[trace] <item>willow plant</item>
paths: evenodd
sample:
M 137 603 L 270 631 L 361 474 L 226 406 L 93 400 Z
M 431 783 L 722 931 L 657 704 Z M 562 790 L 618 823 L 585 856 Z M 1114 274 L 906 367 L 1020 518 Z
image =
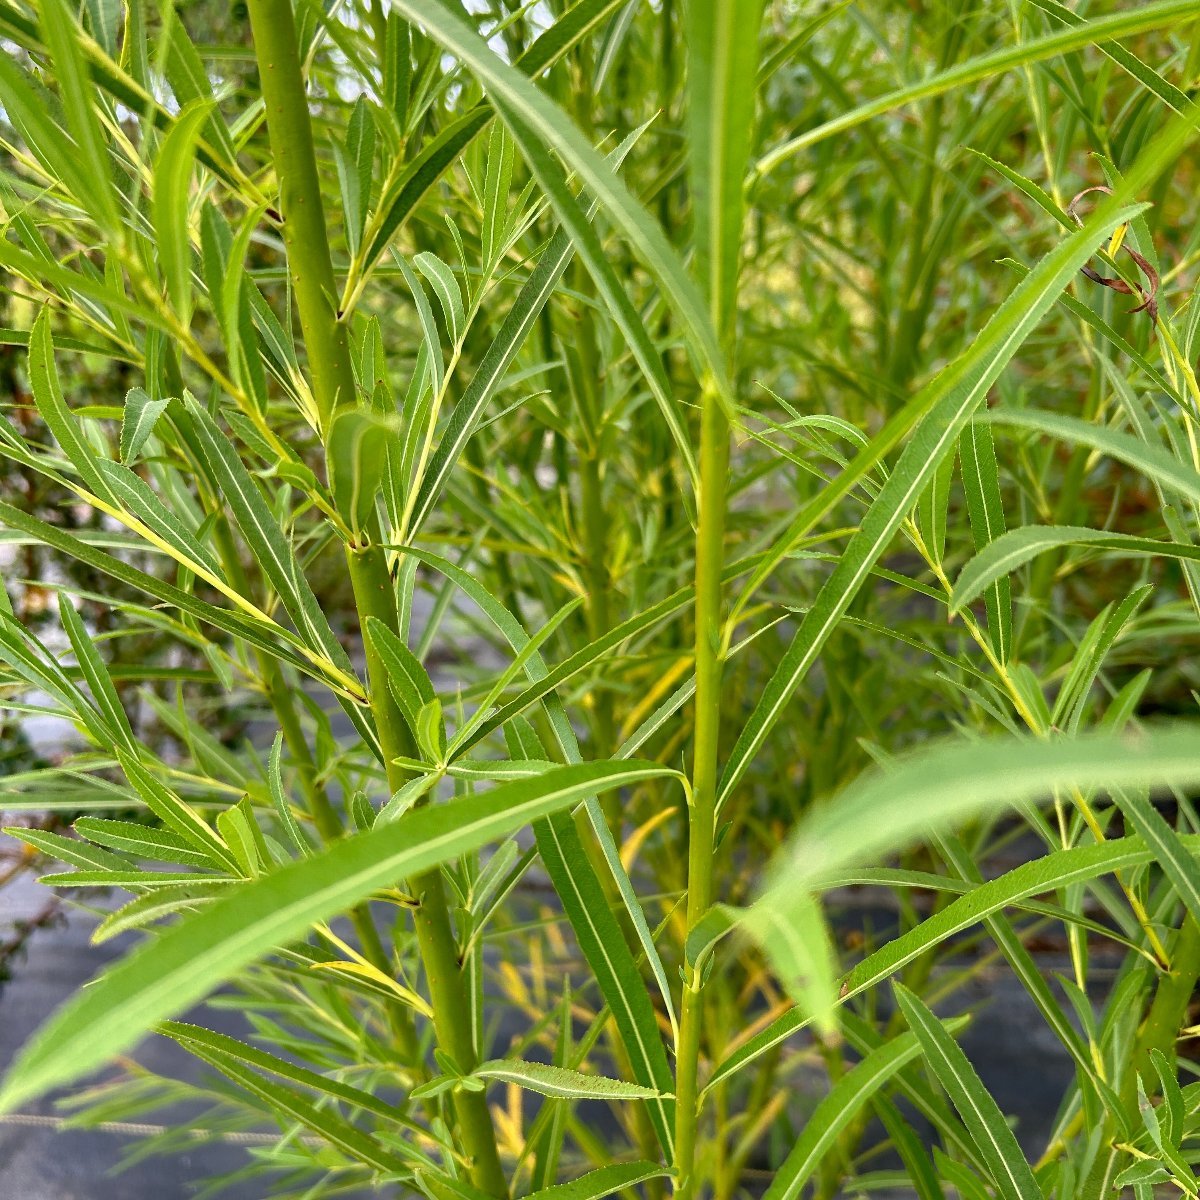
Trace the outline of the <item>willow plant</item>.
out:
M 1200 973 L 1200 744 L 1190 652 L 1200 631 L 1200 310 L 1188 290 L 1200 253 L 1194 209 L 1200 31 L 1194 0 L 1119 5 L 835 3 L 807 8 L 775 0 L 554 0 L 525 6 L 408 0 L 248 0 L 244 10 L 123 1 L 0 0 L 5 345 L 18 357 L 0 430 L 6 547 L 40 549 L 0 592 L 5 718 L 61 717 L 62 756 L 5 775 L 2 808 L 56 818 L 14 828 L 104 940 L 134 931 L 134 948 L 49 1020 L 4 1077 L 0 1113 L 54 1091 L 78 1123 L 121 1122 L 182 1101 L 211 1138 L 279 1128 L 243 1171 L 273 1197 L 379 1192 L 432 1197 L 828 1196 L 901 1185 L 924 1199 L 1090 1200 L 1169 1185 L 1196 1196 L 1197 1098 L 1190 1004 Z M 1050 1129 L 1013 1129 L 966 1053 L 969 986 L 998 964 L 1009 972 L 1075 1072 Z M 201 1062 L 200 1077 L 161 1079 L 122 1058 L 148 1035 L 172 1039 Z M 897 915 L 888 937 L 855 924 L 848 896 L 865 886 Z M 1036 946 L 1061 936 L 1063 973 L 1049 981 Z M 33 594 L 57 596 L 54 620 L 29 621 Z

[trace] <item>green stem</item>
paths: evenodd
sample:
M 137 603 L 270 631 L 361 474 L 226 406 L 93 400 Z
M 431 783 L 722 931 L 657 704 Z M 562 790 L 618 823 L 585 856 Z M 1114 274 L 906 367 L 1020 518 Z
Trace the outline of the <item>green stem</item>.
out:
M 338 298 L 320 189 L 308 105 L 290 0 L 249 0 L 249 11 L 270 140 L 279 188 L 282 233 L 287 252 L 289 273 L 307 349 L 312 390 L 320 420 L 320 433 L 327 435 L 333 413 L 341 406 L 353 406 L 356 399 L 347 328 L 339 319 Z
M 583 537 L 582 572 L 587 597 L 586 616 L 589 637 L 593 640 L 600 638 L 611 628 L 609 553 L 609 514 L 605 511 L 600 457 L 599 398 L 592 395 L 593 411 L 584 415 L 584 435 L 579 450 L 580 505 Z M 613 692 L 602 684 L 593 691 L 594 707 L 593 740 L 594 752 L 602 758 L 615 750 Z M 601 802 L 607 823 L 619 843 L 621 839 L 621 801 L 616 792 L 605 796 Z
M 695 657 L 696 691 L 691 803 L 689 809 L 689 856 L 687 926 L 692 929 L 712 904 L 717 772 L 722 667 L 721 642 L 721 581 L 729 456 L 729 426 L 714 388 L 706 387 L 702 398 L 699 513 L 696 566 Z M 683 991 L 677 1059 L 676 1160 L 676 1196 L 688 1200 L 695 1194 L 699 1056 L 703 1015 L 702 964 L 687 967 Z
M 418 874 L 409 884 L 415 898 L 414 924 L 432 1002 L 438 1046 L 451 1056 L 460 1070 L 468 1074 L 477 1064 L 470 1006 L 440 869 Z M 499 1160 L 494 1129 L 484 1093 L 459 1090 L 453 1096 L 462 1144 L 472 1161 L 471 1176 L 476 1186 L 494 1196 L 507 1197 L 507 1185 Z M 367 639 L 366 654 L 372 706 L 385 759 L 389 787 L 395 791 L 408 777 L 395 760 L 413 755 L 413 740 L 388 684 L 387 668 Z M 383 550 L 375 547 L 349 553 L 351 579 L 361 621 L 372 615 L 397 630 L 394 596 Z
M 1138 1104 L 1137 1079 L 1141 1075 L 1150 1094 L 1154 1093 L 1156 1076 L 1150 1054 L 1157 1048 L 1173 1065 L 1179 1032 L 1185 1021 L 1190 1000 L 1200 977 L 1200 925 L 1190 913 L 1185 919 L 1171 949 L 1170 970 L 1161 975 L 1145 1022 L 1139 1032 L 1131 1066 L 1122 1082 L 1122 1100 L 1131 1117 L 1136 1117 Z
M 594 640 L 610 630 L 609 514 L 605 512 L 601 460 L 605 407 L 606 370 L 600 354 L 595 321 L 590 304 L 573 305 L 564 314 L 572 328 L 560 338 L 565 354 L 569 387 L 579 416 L 578 463 L 583 544 L 582 573 L 587 597 L 585 614 L 590 638 Z M 595 690 L 593 751 L 601 758 L 615 751 L 613 693 L 603 684 Z M 585 87 L 572 96 L 577 122 L 590 138 L 594 136 L 593 95 Z M 600 801 L 607 821 L 619 843 L 621 839 L 621 798 L 613 792 Z M 571 269 L 575 288 L 582 297 L 593 297 L 596 289 L 583 262 L 576 260 Z M 585 43 L 577 48 L 576 57 L 580 79 L 590 80 L 595 69 L 590 49 Z
M 323 436 L 327 439 L 335 412 L 357 402 L 347 331 L 336 310 L 337 294 L 319 185 L 313 138 L 290 0 L 248 0 L 271 146 L 279 182 L 288 266 L 308 355 L 312 387 Z M 476 1065 L 470 1007 L 439 869 L 418 875 L 409 885 L 417 900 L 414 922 L 428 983 L 438 1043 L 465 1073 Z M 459 1140 L 470 1165 L 471 1183 L 492 1196 L 508 1197 L 507 1183 L 500 1163 L 494 1129 L 484 1093 L 460 1090 L 453 1093 Z M 376 525 L 365 530 L 358 544 L 347 546 L 347 561 L 361 627 L 373 615 L 395 632 L 398 620 L 391 577 Z M 413 754 L 412 736 L 388 687 L 387 671 L 367 640 L 367 662 L 372 711 L 384 756 L 389 786 L 395 789 L 407 778 L 395 759 Z
M 590 446 L 579 461 L 584 542 L 583 574 L 587 594 L 587 620 L 589 637 L 594 640 L 608 632 L 611 627 L 610 588 L 611 584 L 608 562 L 608 518 L 603 501 L 603 487 L 598 450 Z M 613 753 L 613 695 L 607 687 L 601 687 L 595 694 L 596 734 L 595 743 L 599 757 Z M 619 798 L 614 795 L 606 798 L 605 810 L 615 834 L 619 834 L 619 822 L 614 824 L 613 815 L 619 816 Z

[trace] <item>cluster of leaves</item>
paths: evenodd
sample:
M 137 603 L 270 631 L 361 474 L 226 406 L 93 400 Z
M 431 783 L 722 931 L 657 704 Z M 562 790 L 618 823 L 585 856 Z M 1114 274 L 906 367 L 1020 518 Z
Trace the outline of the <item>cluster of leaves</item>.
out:
M 199 1085 L 125 1074 L 72 1097 L 90 1121 L 124 1120 L 183 1099 L 214 1136 L 280 1127 L 245 1168 L 276 1196 L 334 1195 L 372 1186 L 431 1196 L 660 1194 L 791 1197 L 894 1184 L 886 1151 L 921 1198 L 1145 1195 L 1165 1181 L 1195 1196 L 1196 1088 L 1177 1049 L 1200 970 L 1200 745 L 1193 717 L 1191 646 L 1200 630 L 1200 389 L 1194 372 L 1200 309 L 1186 294 L 1200 250 L 1193 212 L 1200 32 L 1193 0 L 1078 11 L 1048 0 L 989 6 L 834 3 L 814 13 L 760 0 L 556 0 L 532 6 L 249 0 L 245 13 L 127 3 L 0 0 L 1 265 L 23 371 L 0 436 L 6 545 L 45 553 L 20 569 L 58 602 L 40 626 L 0 591 L 0 678 L 10 716 L 50 712 L 74 726 L 83 748 L 6 780 L 4 807 L 79 813 L 72 831 L 14 829 L 35 850 L 70 867 L 47 885 L 129 893 L 97 923 L 97 940 L 137 930 L 138 946 L 46 1025 L 5 1079 L 0 1109 L 86 1076 L 155 1031 L 212 1069 Z M 1032 1165 L 957 1041 L 966 986 L 994 962 L 1005 963 L 1077 1071 Z M 895 937 L 840 936 L 839 897 L 861 885 L 884 892 L 899 916 Z M 1066 971 L 1050 983 L 1029 945 L 1049 928 L 1063 931 Z M 238 1015 L 236 1035 L 176 1019 L 204 999 Z M 800 1069 L 817 1063 L 830 1085 L 813 1110 L 792 1101 Z M 1100 942 L 1121 957 L 1116 976 L 1091 964 Z M 1068 199 L 1092 186 L 1099 201 L 1085 220 Z M 1018 834 L 1025 862 L 998 868 Z

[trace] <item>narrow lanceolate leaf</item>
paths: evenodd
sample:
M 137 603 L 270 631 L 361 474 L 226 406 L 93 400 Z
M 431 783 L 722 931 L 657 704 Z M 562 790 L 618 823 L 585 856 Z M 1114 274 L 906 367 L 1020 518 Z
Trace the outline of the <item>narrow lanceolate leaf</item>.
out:
M 428 674 L 424 667 L 403 641 L 378 618 L 367 616 L 364 632 L 374 650 L 380 657 L 388 673 L 388 683 L 411 729 L 415 731 L 419 714 L 423 708 L 436 700 L 436 694 Z
M 96 706 L 111 731 L 115 742 L 121 742 L 129 751 L 136 748 L 137 740 L 106 665 L 68 596 L 60 593 L 59 602 L 60 619 L 67 634 L 78 665 Z
M 723 802 L 740 780 L 870 572 L 887 547 L 900 524 L 911 511 L 943 458 L 952 450 L 960 432 L 999 375 L 1099 242 L 1127 218 L 1106 205 L 1104 218 L 1098 225 L 1099 212 L 1085 228 L 1066 240 L 1034 269 L 1004 303 L 968 351 L 927 386 L 931 403 L 888 478 L 802 622 L 737 741 L 721 778 L 720 797 Z
M 1154 590 L 1154 584 L 1145 584 L 1132 592 L 1116 606 L 1108 605 L 1092 622 L 1080 643 L 1069 671 L 1060 688 L 1052 715 L 1052 723 L 1073 735 L 1078 732 L 1092 687 L 1108 653 Z
M 222 864 L 234 873 L 238 873 L 238 863 L 230 850 L 198 813 L 179 796 L 150 773 L 136 756 L 117 749 L 117 758 L 131 785 L 155 815 L 169 828 L 173 830 L 188 843 L 214 861 Z
M 129 860 L 81 841 L 43 830 L 6 827 L 2 832 L 27 844 L 53 860 L 87 871 L 116 871 L 131 869 Z
M 335 686 L 345 686 L 350 680 L 337 683 L 335 673 L 321 665 L 321 660 L 309 652 L 295 635 L 263 616 L 257 618 L 240 611 L 230 611 L 211 604 L 146 572 L 141 571 L 87 541 L 0 501 L 0 525 L 24 533 L 36 541 L 189 615 L 289 663 L 301 671 Z
M 516 1060 L 496 1060 L 483 1063 L 471 1073 L 476 1077 L 513 1084 L 548 1097 L 576 1099 L 623 1100 L 656 1099 L 660 1095 L 655 1090 L 621 1080 L 586 1074 L 559 1066 Z
M 904 518 L 911 512 L 931 476 L 995 380 L 1099 243 L 1134 214 L 1120 208 L 1156 178 L 1196 134 L 1191 122 L 1178 117 L 1141 152 L 1124 179 L 1080 230 L 1066 239 L 1031 271 L 1002 305 L 967 352 L 926 386 L 928 410 L 833 572 L 820 591 L 738 739 L 722 777 L 719 797 L 723 802 L 745 772 L 791 697 Z
M 568 1183 L 556 1185 L 533 1192 L 526 1196 L 525 1200 L 601 1200 L 609 1195 L 632 1187 L 646 1180 L 663 1176 L 670 1173 L 659 1165 L 643 1161 L 600 1168 Z
M 599 235 L 580 204 L 565 183 L 561 168 L 548 153 L 542 140 L 514 109 L 497 99 L 497 107 L 539 185 L 553 204 L 556 214 L 587 267 L 616 324 L 624 336 L 654 396 L 680 455 L 694 479 L 697 474 L 692 447 L 658 351 L 605 251 Z
M 108 153 L 97 112 L 90 69 L 82 51 L 83 38 L 72 11 L 64 0 L 41 0 L 41 31 L 51 55 L 67 122 L 88 188 L 76 197 L 115 236 L 119 236 L 120 223 Z
M 110 493 L 120 504 L 125 515 L 138 521 L 161 540 L 161 545 L 188 569 L 205 572 L 212 579 L 221 580 L 225 575 L 213 554 L 183 523 L 138 474 L 123 464 L 101 458 L 96 465 Z
M 155 249 L 161 263 L 171 304 L 177 316 L 185 326 L 190 322 L 192 286 L 192 251 L 189 227 L 190 221 L 189 186 L 199 138 L 211 107 L 207 101 L 196 101 L 182 112 L 163 142 L 155 165 L 152 213 L 155 235 Z
M 231 442 L 202 407 L 193 401 L 188 407 L 198 437 L 214 479 L 231 510 L 256 560 L 271 583 L 301 636 L 311 648 L 327 655 L 332 662 L 348 671 L 352 670 L 348 656 L 330 627 L 328 621 L 307 580 L 291 546 Z
M 157 888 L 142 894 L 110 913 L 92 932 L 91 939 L 93 944 L 99 945 L 123 933 L 142 928 L 182 912 L 193 912 L 207 904 L 225 889 L 225 880 L 207 883 L 193 883 L 173 888 Z
M 219 882 L 229 887 L 237 881 L 232 877 L 199 876 L 190 872 L 145 871 L 133 865 L 120 870 L 84 870 L 68 873 L 43 876 L 41 882 L 51 887 L 118 888 L 132 890 L 143 889 L 174 888 L 194 882 L 210 883 Z
M 485 171 L 483 223 L 481 238 L 484 264 L 490 265 L 498 260 L 510 218 L 507 208 L 514 156 L 512 142 L 504 129 L 498 125 L 493 127 L 489 140 Z
M 463 304 L 461 290 L 451 268 L 434 254 L 423 252 L 414 256 L 413 263 L 429 283 L 440 304 L 452 343 L 457 344 L 465 332 L 466 321 Z
M 1144 789 L 1133 787 L 1113 789 L 1113 798 L 1140 837 L 1154 853 L 1155 859 L 1174 887 L 1180 898 L 1195 920 L 1200 921 L 1200 862 L 1193 851 L 1186 848 L 1180 836 L 1157 810 Z
M 389 448 L 398 441 L 399 427 L 395 414 L 385 415 L 354 408 L 344 408 L 333 417 L 328 438 L 327 459 L 331 487 L 337 509 L 352 531 L 356 533 L 368 525 L 375 511 L 378 496 L 383 484 Z
M 984 423 L 969 421 L 960 438 L 959 449 L 964 489 L 975 547 L 978 552 L 996 541 L 1004 532 L 1005 526 L 1003 506 L 999 488 L 998 466 L 990 430 Z M 1007 662 L 1012 645 L 1012 604 L 1011 589 L 1007 576 L 1002 576 L 993 581 L 986 590 L 987 627 L 994 651 L 1001 662 Z
M 336 843 L 321 853 L 231 889 L 230 894 L 145 944 L 68 1003 L 30 1042 L 0 1089 L 0 1111 L 6 1111 L 55 1085 L 83 1075 L 134 1044 L 153 1024 L 189 1007 L 255 959 L 303 935 L 313 925 L 347 909 L 374 891 L 503 837 L 538 818 L 576 803 L 585 796 L 671 774 L 659 765 L 636 762 L 596 762 L 567 767 L 449 804 L 413 811 L 400 820 Z
M 276 735 L 269 757 L 267 773 L 268 786 L 273 804 L 283 829 L 292 845 L 300 854 L 306 856 L 312 852 L 312 843 L 301 827 L 294 814 L 283 783 L 282 764 L 283 736 L 281 732 Z
M 834 1146 L 843 1130 L 855 1119 L 862 1108 L 899 1070 L 919 1056 L 922 1049 L 914 1034 L 910 1033 L 892 1039 L 869 1054 L 839 1080 L 807 1119 L 799 1139 L 779 1169 L 764 1195 L 764 1200 L 796 1200 L 824 1157 Z
M 43 306 L 30 333 L 28 362 L 30 381 L 38 411 L 51 433 L 87 488 L 101 499 L 110 500 L 112 496 L 97 467 L 98 452 L 86 441 L 81 431 L 78 419 L 67 404 L 63 394 L 55 361 L 50 325 L 50 309 Z
M 1125 555 L 1159 556 L 1190 561 L 1200 561 L 1200 548 L 1186 544 L 1140 537 L 1084 527 L 1062 526 L 1033 526 L 1013 530 L 991 543 L 965 565 L 955 583 L 950 605 L 951 612 L 960 611 L 998 579 L 1008 575 L 1041 553 L 1066 546 L 1079 547 Z
M 954 463 L 952 456 L 946 456 L 935 472 L 921 499 L 916 516 L 920 533 L 935 561 L 941 562 L 945 555 L 948 510 Z
M 710 297 L 711 316 L 718 331 L 730 331 L 736 304 L 738 267 L 742 238 L 744 181 L 749 158 L 756 92 L 755 85 L 763 0 L 694 0 L 685 6 L 689 85 L 688 90 L 691 171 L 696 245 L 696 264 L 704 294 Z
M 944 1026 L 915 995 L 897 983 L 895 990 L 897 1000 L 935 1076 L 950 1097 L 988 1166 L 999 1195 L 1006 1200 L 1042 1200 L 1042 1193 L 1013 1133 L 995 1101 L 987 1091 L 964 1053 Z
M 360 1130 L 327 1106 L 319 1108 L 299 1091 L 268 1079 L 247 1067 L 235 1057 L 197 1042 L 187 1043 L 189 1052 L 216 1069 L 239 1086 L 262 1100 L 273 1110 L 311 1131 L 354 1159 L 390 1176 L 407 1176 L 406 1158 L 411 1159 L 411 1152 L 403 1158 L 388 1151 L 374 1138 Z
M 1021 905 L 1028 898 L 1149 862 L 1154 854 L 1140 838 L 1128 837 L 1061 850 L 1024 864 L 995 879 L 982 883 L 932 916 L 866 957 L 843 980 L 846 999 L 877 985 L 922 954 L 1007 907 Z M 1195 851 L 1198 839 L 1186 836 L 1185 843 Z
M 153 399 L 141 388 L 133 388 L 127 393 L 122 420 L 120 442 L 121 460 L 128 465 L 134 463 L 151 434 L 158 419 L 169 406 L 170 401 L 166 399 Z
M 712 324 L 680 258 L 655 222 L 566 115 L 521 72 L 504 62 L 458 14 L 440 6 L 431 7 L 420 0 L 396 0 L 393 7 L 424 29 L 431 38 L 459 60 L 480 80 L 523 151 L 538 147 L 537 162 L 549 161 L 547 150 L 554 150 L 569 169 L 575 171 L 609 218 L 626 237 L 661 288 L 663 298 L 676 314 L 695 357 L 731 404 L 732 390 Z M 544 186 L 537 164 L 529 162 Z
M 390 1121 L 397 1121 L 397 1108 L 378 1099 L 371 1093 L 317 1073 L 223 1034 L 183 1022 L 167 1021 L 158 1026 L 157 1032 L 171 1038 L 188 1048 L 199 1047 L 236 1059 L 257 1070 L 264 1071 Z
M 986 414 L 986 419 L 994 424 L 1039 432 L 1069 444 L 1087 446 L 1138 470 L 1163 489 L 1200 503 L 1200 473 L 1162 448 L 1112 428 L 1064 415 L 1032 409 L 999 408 Z
M 73 824 L 77 833 L 107 847 L 145 860 L 170 862 L 187 866 L 224 866 L 224 863 L 216 863 L 210 855 L 194 848 L 185 838 L 165 830 L 134 822 L 92 817 L 81 817 Z

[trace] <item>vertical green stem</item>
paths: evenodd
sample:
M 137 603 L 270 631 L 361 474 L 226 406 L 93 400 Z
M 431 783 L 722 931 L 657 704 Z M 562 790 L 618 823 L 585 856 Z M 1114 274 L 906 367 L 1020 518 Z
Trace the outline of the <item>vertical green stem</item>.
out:
M 437 1042 L 463 1072 L 470 1072 L 477 1064 L 470 1005 L 440 869 L 419 874 L 409 884 L 415 898 L 414 924 L 431 998 Z M 507 1185 L 499 1159 L 494 1129 L 484 1093 L 459 1090 L 453 1094 L 462 1146 L 472 1161 L 472 1182 L 493 1196 L 507 1197 Z M 367 666 L 373 709 L 385 758 L 389 786 L 395 791 L 408 777 L 395 760 L 413 754 L 412 739 L 387 682 L 387 669 L 368 639 L 366 646 Z M 394 594 L 381 550 L 352 551 L 349 557 L 351 579 L 361 620 L 374 616 L 396 630 Z
M 323 437 L 328 438 L 334 413 L 357 402 L 347 331 L 336 309 L 337 293 L 320 190 L 310 120 L 290 0 L 249 0 L 249 9 L 273 155 L 280 188 L 283 228 L 289 271 L 307 349 L 312 387 Z M 440 871 L 430 871 L 409 882 L 417 901 L 414 920 L 435 1016 L 434 1025 L 439 1044 L 466 1073 L 476 1065 L 469 1005 Z M 472 1184 L 493 1196 L 508 1197 L 507 1184 L 499 1159 L 495 1134 L 484 1093 L 459 1090 L 454 1099 L 460 1145 L 469 1161 Z M 394 592 L 385 551 L 378 545 L 378 527 L 365 530 L 359 544 L 347 547 L 347 561 L 361 626 L 373 615 L 395 632 L 398 624 Z M 397 788 L 406 778 L 394 760 L 412 753 L 412 738 L 388 686 L 386 669 L 367 642 L 367 661 L 372 709 L 384 754 L 389 785 Z
M 1138 1102 L 1137 1079 L 1141 1074 L 1149 1092 L 1153 1094 L 1155 1075 L 1151 1054 L 1156 1048 L 1171 1062 L 1175 1062 L 1175 1044 L 1186 1018 L 1188 1007 L 1200 976 L 1200 923 L 1189 913 L 1185 918 L 1171 948 L 1169 970 L 1160 976 L 1149 1013 L 1139 1033 L 1130 1068 L 1122 1081 L 1122 1099 L 1130 1115 L 1136 1115 Z
M 612 623 L 609 591 L 611 584 L 608 562 L 608 514 L 604 511 L 603 484 L 598 447 L 592 445 L 581 455 L 579 463 L 584 544 L 583 574 L 588 595 L 587 616 L 589 637 L 595 640 L 608 632 Z M 596 693 L 595 705 L 596 748 L 601 757 L 614 751 L 613 724 L 614 719 L 612 691 L 602 686 Z M 605 810 L 613 826 L 613 816 L 619 812 L 618 797 L 605 797 Z M 614 825 L 614 834 L 620 830 Z
M 722 662 L 721 649 L 721 581 L 729 456 L 729 425 L 714 389 L 706 386 L 702 400 L 699 514 L 696 566 L 695 651 L 696 688 L 691 802 L 689 812 L 689 858 L 687 924 L 691 929 L 711 906 L 713 895 L 713 867 Z M 688 966 L 684 984 L 677 1055 L 676 1164 L 676 1196 L 688 1200 L 695 1194 L 699 1052 L 703 1014 L 701 969 Z
M 595 641 L 612 626 L 609 598 L 610 576 L 608 565 L 609 515 L 605 512 L 600 458 L 605 408 L 605 366 L 600 356 L 595 319 L 589 305 L 582 305 L 570 312 L 571 332 L 562 338 L 568 378 L 580 422 L 577 443 L 583 547 L 582 575 L 587 594 L 586 613 L 589 635 Z M 571 99 L 577 123 L 590 139 L 594 138 L 594 96 L 588 84 L 595 74 L 591 47 L 585 42 L 576 48 L 575 59 L 580 80 L 588 82 L 577 88 Z M 603 685 L 594 692 L 593 746 L 600 757 L 613 752 L 613 693 Z M 608 824 L 620 842 L 620 797 L 612 792 L 601 801 Z M 595 295 L 594 285 L 584 264 L 577 260 L 571 268 L 575 287 L 583 297 Z
M 590 313 L 576 313 L 575 345 L 564 338 L 569 380 L 576 403 L 580 425 L 578 441 L 579 511 L 582 540 L 582 573 L 586 596 L 586 617 L 589 637 L 595 641 L 611 628 L 610 577 L 608 562 L 609 534 L 609 514 L 605 511 L 600 453 L 603 413 L 603 369 L 597 352 L 595 331 Z M 607 686 L 600 686 L 594 691 L 593 746 L 600 757 L 613 752 L 613 694 Z M 604 797 L 602 805 L 610 828 L 620 841 L 620 798 L 614 793 Z M 581 270 L 577 276 L 577 286 L 587 295 L 589 282 Z
M 744 222 L 743 192 L 750 151 L 758 68 L 757 49 L 763 9 L 762 0 L 689 0 L 685 8 L 685 42 L 688 52 L 687 78 L 689 177 L 693 211 L 695 266 L 729 378 L 733 380 L 738 306 L 738 282 Z M 730 411 L 722 380 L 707 375 L 702 379 L 698 514 L 695 586 L 695 715 L 689 822 L 687 928 L 693 930 L 713 903 L 716 805 L 723 660 L 722 575 L 730 451 Z M 688 1200 L 698 1191 L 699 1062 L 704 1022 L 704 979 L 707 963 L 686 964 L 676 1065 L 677 1108 L 675 1181 L 677 1195 Z
M 338 319 L 336 290 L 307 103 L 290 0 L 249 0 L 249 10 L 269 134 L 279 188 L 283 238 L 287 251 L 289 273 L 307 349 L 312 390 L 317 406 L 322 434 L 326 436 L 333 412 L 342 405 L 354 405 L 355 392 L 347 329 Z

